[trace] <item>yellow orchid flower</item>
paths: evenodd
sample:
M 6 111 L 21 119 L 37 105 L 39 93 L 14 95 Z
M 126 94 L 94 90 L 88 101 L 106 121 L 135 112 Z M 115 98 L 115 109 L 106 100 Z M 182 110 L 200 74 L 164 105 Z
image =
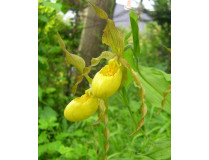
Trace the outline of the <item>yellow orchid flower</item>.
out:
M 89 90 L 86 90 L 84 95 L 73 100 L 67 105 L 64 111 L 64 115 L 67 120 L 75 122 L 76 121 L 81 121 L 88 118 L 94 114 L 97 111 L 99 103 L 97 98 L 91 95 Z
M 105 98 L 109 97 L 115 93 L 119 88 L 121 83 L 122 77 L 122 72 L 120 64 L 116 61 L 118 60 L 114 58 L 115 59 L 111 59 L 108 63 L 108 65 L 104 66 L 94 77 L 92 83 L 92 91 L 93 95 L 99 98 Z

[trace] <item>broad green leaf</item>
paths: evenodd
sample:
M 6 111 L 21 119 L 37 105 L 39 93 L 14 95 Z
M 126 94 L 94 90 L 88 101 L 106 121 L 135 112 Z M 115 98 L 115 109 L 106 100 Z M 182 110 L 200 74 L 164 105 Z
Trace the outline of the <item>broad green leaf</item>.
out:
M 144 88 L 146 93 L 145 100 L 149 102 L 155 107 L 160 108 L 162 107 L 161 103 L 164 98 L 163 93 L 164 92 L 166 91 L 168 87 L 171 83 L 171 74 L 168 74 L 160 70 L 155 68 L 139 66 L 139 70 L 140 72 L 139 77 L 135 74 L 135 78 L 132 79 L 136 82 L 138 78 L 139 78 L 142 84 L 143 88 Z M 171 110 L 171 95 L 169 92 L 166 98 L 165 105 L 163 108 L 166 112 L 170 114 Z M 124 57 L 128 62 L 132 68 L 134 68 L 136 71 L 132 55 L 131 50 L 129 50 L 128 54 L 125 54 Z
M 115 26 L 114 22 L 110 19 L 108 17 L 106 13 L 106 12 L 89 2 L 92 6 L 96 12 L 99 17 L 106 20 L 107 22 L 107 24 L 103 32 L 104 32 L 102 38 L 102 43 L 104 43 L 110 47 L 111 47 L 112 51 L 118 55 L 119 56 L 123 56 L 124 50 L 124 40 L 123 35 L 119 32 Z
M 65 53 L 66 57 L 66 62 L 69 64 L 71 64 L 75 67 L 82 73 L 83 73 L 83 70 L 85 66 L 85 62 L 84 59 L 77 55 L 69 53 L 66 49 L 65 45 L 59 34 L 60 33 L 57 33 L 59 41 L 60 44 L 62 48 Z
M 161 102 L 164 98 L 164 97 L 163 93 L 167 90 L 168 86 L 172 83 L 169 81 L 169 74 L 164 73 L 164 72 L 154 68 L 139 66 L 139 70 L 140 72 L 139 74 L 142 85 L 145 90 L 146 94 L 145 99 L 146 100 L 153 106 L 159 108 L 161 108 Z M 165 105 L 163 109 L 164 110 L 168 113 L 170 114 L 171 112 L 171 93 L 168 93 L 168 94 L 165 101 Z
M 127 60 L 131 67 L 136 71 L 136 65 L 135 64 L 133 52 L 131 48 L 127 49 L 124 53 L 124 54 L 123 58 Z
M 131 11 L 129 15 L 130 15 L 130 21 L 132 30 L 133 40 L 134 51 L 134 55 L 136 58 L 139 57 L 140 53 L 139 36 L 139 32 L 138 23 L 138 17 L 135 12 Z
M 128 48 L 128 49 L 124 51 L 124 55 L 123 58 L 127 60 L 131 67 L 135 70 L 136 70 L 135 67 L 135 63 L 133 57 L 133 53 L 131 49 L 132 48 Z M 128 86 L 133 80 L 131 73 L 128 69 L 127 71 L 127 78 L 128 76 L 126 83 L 125 81 L 125 86 Z M 130 45 L 131 47 L 133 46 L 131 45 Z

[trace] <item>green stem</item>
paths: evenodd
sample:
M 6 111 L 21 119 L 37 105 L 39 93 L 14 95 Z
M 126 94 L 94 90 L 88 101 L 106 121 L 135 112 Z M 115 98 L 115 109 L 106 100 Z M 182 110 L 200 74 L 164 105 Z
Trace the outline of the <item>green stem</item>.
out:
M 91 78 L 87 75 L 85 75 L 85 77 L 89 83 L 90 85 L 92 82 L 92 78 Z
M 135 125 L 137 126 L 137 123 L 131 111 L 130 107 L 127 96 L 126 90 L 123 86 L 122 90 L 123 94 L 123 100 L 128 109 L 132 119 Z

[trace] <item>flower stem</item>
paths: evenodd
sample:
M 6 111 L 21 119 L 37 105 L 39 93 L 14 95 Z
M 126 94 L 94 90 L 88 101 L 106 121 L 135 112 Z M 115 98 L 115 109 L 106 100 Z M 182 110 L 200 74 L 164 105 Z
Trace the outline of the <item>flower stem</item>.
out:
M 137 126 L 137 123 L 131 111 L 129 103 L 127 96 L 126 90 L 123 86 L 122 90 L 123 96 L 123 100 L 128 109 L 133 121 L 136 126 Z
M 108 140 L 110 135 L 109 131 L 107 127 L 108 118 L 107 115 L 108 106 L 107 99 L 102 99 L 104 100 L 105 108 L 106 108 L 104 113 L 103 122 L 105 126 L 104 131 L 103 131 L 106 141 L 104 147 L 105 152 L 104 159 L 105 160 L 107 160 L 107 153 L 109 149 L 109 144 Z
M 85 77 L 89 83 L 90 85 L 92 82 L 92 78 L 91 78 L 87 75 L 85 75 Z

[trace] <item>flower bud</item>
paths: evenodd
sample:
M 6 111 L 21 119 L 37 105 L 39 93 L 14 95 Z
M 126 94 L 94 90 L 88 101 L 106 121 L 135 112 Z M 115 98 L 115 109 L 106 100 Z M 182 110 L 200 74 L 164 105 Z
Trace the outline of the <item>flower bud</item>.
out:
M 122 73 L 120 64 L 118 63 L 116 59 L 111 59 L 108 63 L 108 65 L 104 66 L 94 77 L 92 83 L 92 91 L 93 95 L 99 98 L 106 98 L 112 96 L 119 88 L 121 83 L 122 77 Z
M 89 92 L 89 90 L 87 90 L 84 95 L 71 101 L 66 107 L 64 111 L 64 115 L 67 120 L 72 121 L 81 121 L 88 118 L 94 114 L 98 108 L 98 103 L 99 105 L 98 99 L 92 96 Z

